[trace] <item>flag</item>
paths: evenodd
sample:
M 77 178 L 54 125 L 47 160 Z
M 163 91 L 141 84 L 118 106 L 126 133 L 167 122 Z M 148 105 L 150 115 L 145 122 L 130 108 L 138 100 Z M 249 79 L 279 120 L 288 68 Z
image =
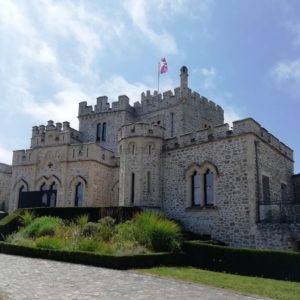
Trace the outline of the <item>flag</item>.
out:
M 162 58 L 160 62 L 160 74 L 163 74 L 167 72 L 168 70 L 168 66 L 167 62 L 165 58 Z

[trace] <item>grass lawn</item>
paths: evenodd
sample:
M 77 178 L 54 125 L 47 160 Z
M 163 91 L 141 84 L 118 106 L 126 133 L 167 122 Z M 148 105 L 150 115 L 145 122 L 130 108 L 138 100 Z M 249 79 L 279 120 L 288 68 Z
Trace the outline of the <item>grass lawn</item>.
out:
M 246 294 L 282 300 L 300 300 L 300 283 L 286 281 L 276 280 L 254 277 L 242 276 L 223 273 L 209 271 L 188 267 L 179 268 L 173 267 L 161 267 L 157 268 L 137 270 L 140 272 L 181 280 L 194 283 L 198 283 L 215 287 L 222 288 Z

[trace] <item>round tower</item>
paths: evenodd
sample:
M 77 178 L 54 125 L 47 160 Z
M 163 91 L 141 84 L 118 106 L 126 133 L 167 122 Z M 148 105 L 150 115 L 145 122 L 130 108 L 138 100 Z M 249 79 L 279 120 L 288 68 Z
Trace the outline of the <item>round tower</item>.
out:
M 163 126 L 146 123 L 136 123 L 122 126 L 119 131 L 118 143 L 120 158 L 119 198 L 119 205 L 124 206 L 145 206 L 156 207 L 160 206 L 160 201 L 161 197 L 160 192 L 160 157 L 164 134 L 164 130 Z
M 186 66 L 182 66 L 180 70 L 180 97 L 184 100 L 186 100 L 188 97 L 188 68 Z

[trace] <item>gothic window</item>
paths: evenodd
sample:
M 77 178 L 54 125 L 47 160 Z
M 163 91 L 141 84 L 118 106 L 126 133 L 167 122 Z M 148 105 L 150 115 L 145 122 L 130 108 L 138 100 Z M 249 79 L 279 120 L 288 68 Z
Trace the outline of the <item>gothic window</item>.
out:
M 191 177 L 192 193 L 192 206 L 200 206 L 201 204 L 201 178 L 199 174 L 198 174 L 196 170 Z
M 106 123 L 104 122 L 102 126 L 102 141 L 106 141 Z
M 270 188 L 269 177 L 267 176 L 262 176 L 262 180 L 263 194 L 263 201 L 266 202 L 270 202 L 271 198 L 270 200 Z
M 132 173 L 131 176 L 131 204 L 134 204 L 134 200 L 136 199 L 134 199 L 135 189 L 135 173 Z
M 81 207 L 83 206 L 84 196 L 84 186 L 81 182 L 77 184 L 75 188 L 75 206 Z
M 214 204 L 213 186 L 214 177 L 212 172 L 208 169 L 204 175 L 204 185 L 205 205 L 209 206 L 213 206 Z
M 186 181 L 186 207 L 200 207 L 198 208 L 207 207 L 213 207 L 216 205 L 215 192 L 216 184 L 216 180 L 218 172 L 215 166 L 209 162 L 205 162 L 201 165 L 195 164 L 191 165 L 186 171 L 185 175 Z
M 287 189 L 287 185 L 283 183 L 281 183 L 281 201 L 285 202 L 286 201 L 288 200 Z
M 100 141 L 101 135 L 101 123 L 99 123 L 97 124 L 96 137 L 96 141 Z

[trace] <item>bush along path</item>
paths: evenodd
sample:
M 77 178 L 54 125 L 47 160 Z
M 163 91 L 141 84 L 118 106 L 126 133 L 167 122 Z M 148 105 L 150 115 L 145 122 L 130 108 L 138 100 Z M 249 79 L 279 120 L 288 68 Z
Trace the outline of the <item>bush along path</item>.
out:
M 30 211 L 26 211 L 22 217 L 24 226 L 18 231 L 6 237 L 6 242 L 13 245 L 55 250 L 78 251 L 84 251 L 102 254 L 126 255 L 127 254 L 141 254 L 157 252 L 175 252 L 180 250 L 182 239 L 181 229 L 178 224 L 164 218 L 162 214 L 155 212 L 143 212 L 135 216 L 132 220 L 119 224 L 115 224 L 115 220 L 110 217 L 105 217 L 96 222 L 89 222 L 87 215 L 79 217 L 74 221 L 64 221 L 57 217 L 44 216 L 36 219 Z

